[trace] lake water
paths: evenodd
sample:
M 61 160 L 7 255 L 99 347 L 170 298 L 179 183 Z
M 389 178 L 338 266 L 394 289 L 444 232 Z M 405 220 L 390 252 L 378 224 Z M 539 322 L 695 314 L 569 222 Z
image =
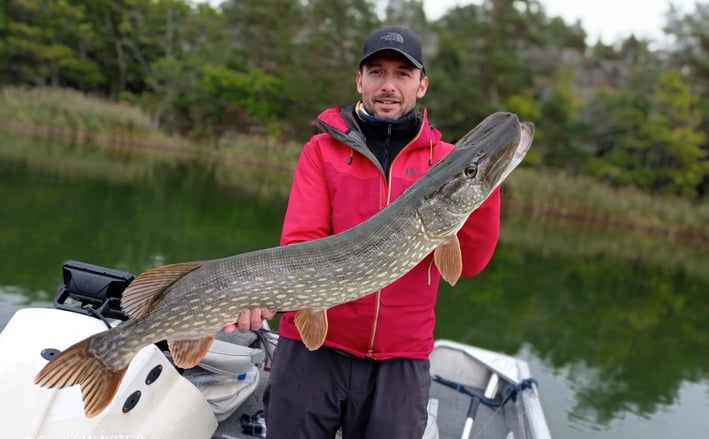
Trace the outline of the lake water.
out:
M 707 281 L 691 277 L 680 270 L 667 270 L 613 257 L 559 255 L 540 247 L 521 246 L 505 237 L 516 235 L 511 228 L 523 223 L 529 233 L 545 233 L 552 242 L 555 228 L 507 215 L 503 219 L 503 238 L 491 263 L 482 275 L 459 282 L 455 288 L 444 286 L 439 297 L 436 337 L 450 339 L 525 358 L 539 384 L 542 402 L 553 436 L 558 439 L 635 438 L 709 438 L 709 306 Z M 245 198 L 238 189 L 219 187 L 212 172 L 172 166 L 155 166 L 150 173 L 132 182 L 102 179 L 100 173 L 91 178 L 34 170 L 23 164 L 0 162 L 0 329 L 19 307 L 50 303 L 61 280 L 61 265 L 67 260 L 74 259 L 136 273 L 158 264 L 224 256 L 277 245 L 285 202 L 281 200 L 261 201 Z M 5 351 L 0 362 L 12 356 Z

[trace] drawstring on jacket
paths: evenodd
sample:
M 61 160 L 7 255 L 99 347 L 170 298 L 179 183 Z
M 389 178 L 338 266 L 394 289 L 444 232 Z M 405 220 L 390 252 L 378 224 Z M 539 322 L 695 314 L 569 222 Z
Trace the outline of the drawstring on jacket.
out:
M 429 159 L 428 164 L 430 168 L 433 164 L 433 159 L 432 161 L 433 153 L 433 146 L 432 139 L 429 138 Z

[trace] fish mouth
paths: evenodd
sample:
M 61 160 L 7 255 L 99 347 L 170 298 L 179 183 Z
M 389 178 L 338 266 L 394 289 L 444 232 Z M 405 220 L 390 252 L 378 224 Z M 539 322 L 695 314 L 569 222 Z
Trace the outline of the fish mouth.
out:
M 520 140 L 516 149 L 512 164 L 516 167 L 524 158 L 531 147 L 533 139 L 534 133 L 534 125 L 530 122 L 520 122 Z
M 522 161 L 531 147 L 534 133 L 534 125 L 529 122 L 519 122 L 519 136 L 515 136 L 514 140 L 501 144 L 496 148 L 488 152 L 488 164 L 485 176 L 485 179 L 489 185 L 493 187 L 499 185 Z
M 520 122 L 520 138 L 511 161 L 500 178 L 504 180 L 522 161 L 531 147 L 534 135 L 534 125 L 530 122 Z

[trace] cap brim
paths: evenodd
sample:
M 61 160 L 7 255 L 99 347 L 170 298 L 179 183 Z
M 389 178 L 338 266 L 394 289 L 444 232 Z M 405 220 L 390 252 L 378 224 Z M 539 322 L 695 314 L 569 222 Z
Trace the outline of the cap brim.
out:
M 424 68 L 423 64 L 418 61 L 414 58 L 402 50 L 397 48 L 393 48 L 387 47 L 389 48 L 382 48 L 374 51 L 368 54 L 362 58 L 360 62 L 361 67 L 366 61 L 366 60 L 379 53 L 387 51 L 393 51 L 398 53 L 402 55 L 413 65 L 417 68 L 423 70 Z

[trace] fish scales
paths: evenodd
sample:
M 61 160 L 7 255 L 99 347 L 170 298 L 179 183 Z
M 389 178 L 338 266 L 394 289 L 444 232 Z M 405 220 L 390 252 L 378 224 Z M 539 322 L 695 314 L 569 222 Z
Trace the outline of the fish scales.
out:
M 182 280 L 191 287 L 183 290 L 173 289 L 166 291 L 164 297 L 145 317 L 127 321 L 121 326 L 127 336 L 95 339 L 91 344 L 93 352 L 100 354 L 106 359 L 105 364 L 115 370 L 125 367 L 130 360 L 128 353 L 139 347 L 162 340 L 161 331 L 170 331 L 169 338 L 177 339 L 198 337 L 209 332 L 216 332 L 231 322 L 241 310 L 262 307 L 285 311 L 304 308 L 325 309 L 354 299 L 381 288 L 383 283 L 391 283 L 429 254 L 442 240 L 428 240 L 420 226 L 417 233 L 402 234 L 402 222 L 386 221 L 379 233 L 367 233 L 326 243 L 317 255 L 313 255 L 308 246 L 298 244 L 248 253 L 206 262 L 201 270 L 187 274 Z M 211 319 L 197 319 L 192 308 L 214 308 Z M 175 307 L 171 296 L 179 296 L 180 301 L 195 301 L 191 307 Z M 405 258 L 399 258 L 398 254 L 409 245 L 416 249 Z M 322 272 L 333 273 L 327 282 L 318 282 Z M 228 285 L 224 281 L 227 277 L 243 280 L 234 285 Z M 214 288 L 219 294 L 203 294 L 204 288 Z M 382 266 L 392 265 L 396 268 L 381 272 Z M 316 294 L 298 294 L 305 290 L 317 291 Z M 264 282 L 267 278 L 272 281 L 265 289 Z M 300 288 L 293 289 L 293 283 L 300 284 Z M 381 277 L 371 276 L 380 271 Z M 382 239 L 392 235 L 395 239 Z M 386 259 L 382 254 L 393 255 Z

